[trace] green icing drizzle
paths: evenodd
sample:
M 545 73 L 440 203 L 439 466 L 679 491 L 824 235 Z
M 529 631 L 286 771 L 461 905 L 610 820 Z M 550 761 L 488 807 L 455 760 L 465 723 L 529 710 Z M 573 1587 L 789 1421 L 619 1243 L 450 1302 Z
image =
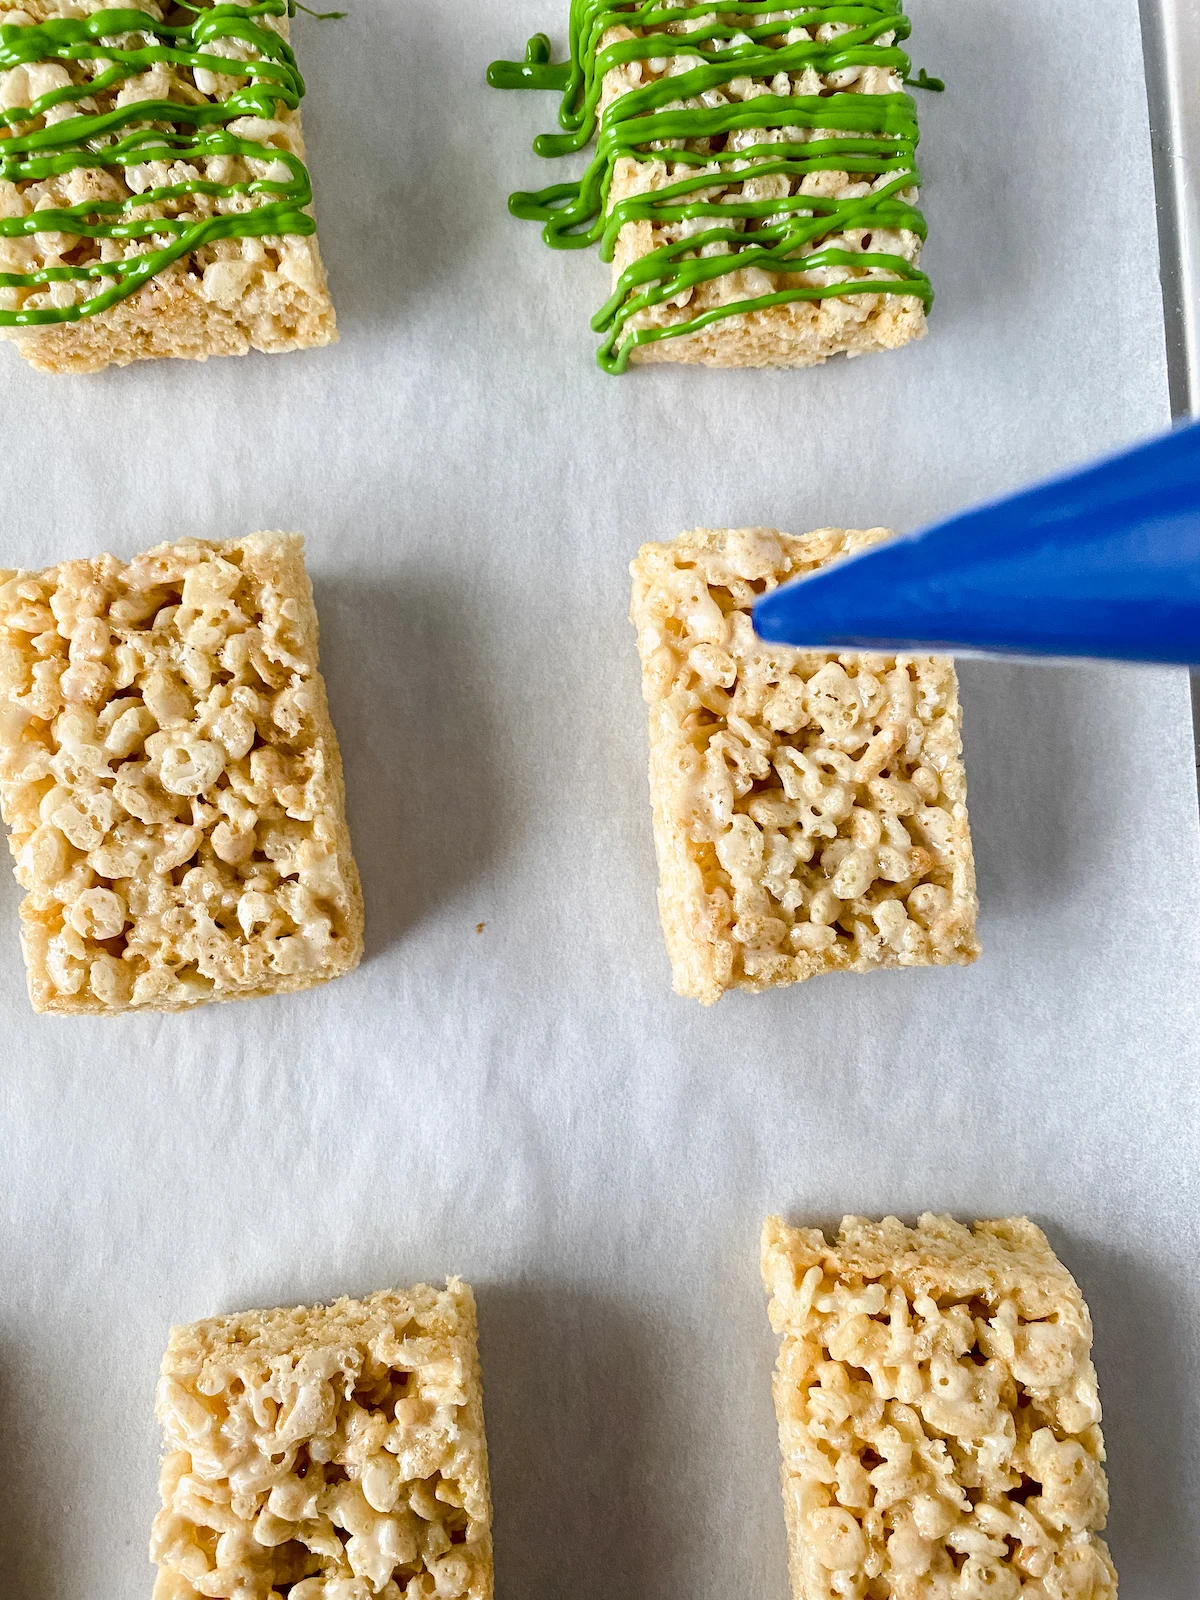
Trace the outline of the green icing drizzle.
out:
M 257 19 L 294 13 L 290 0 L 260 0 L 251 4 L 219 3 L 199 10 L 191 21 L 171 27 L 136 9 L 105 9 L 85 19 L 55 19 L 36 25 L 0 24 L 0 73 L 33 63 L 97 63 L 96 76 L 49 91 L 26 106 L 0 110 L 0 180 L 34 182 L 80 169 L 120 169 L 156 161 L 193 164 L 215 157 L 241 157 L 285 165 L 287 180 L 256 179 L 224 184 L 194 177 L 119 199 L 91 200 L 0 219 L 0 238 L 55 232 L 91 239 L 154 240 L 153 247 L 120 260 L 48 267 L 28 273 L 0 273 L 0 287 L 30 289 L 65 280 L 95 284 L 96 292 L 73 305 L 0 311 L 0 326 L 23 327 L 74 322 L 107 310 L 184 256 L 216 240 L 250 236 L 310 235 L 316 225 L 305 209 L 313 199 L 307 167 L 294 154 L 231 132 L 228 125 L 241 118 L 275 119 L 279 105 L 296 110 L 306 90 L 292 51 L 280 35 Z M 30 132 L 15 131 L 54 110 L 112 90 L 158 63 L 242 80 L 226 100 L 193 104 L 172 100 L 145 100 L 100 114 L 82 110 Z M 176 208 L 197 196 L 263 198 L 245 211 L 201 217 L 145 216 L 147 206 Z M 231 59 L 206 49 L 217 40 L 236 40 L 255 52 L 253 61 Z M 149 42 L 130 45 L 131 34 Z
M 822 241 L 852 230 L 905 230 L 925 238 L 925 220 L 903 194 L 921 182 L 914 158 L 919 137 L 914 100 L 907 94 L 759 95 L 712 106 L 690 103 L 740 77 L 768 80 L 812 68 L 823 76 L 848 67 L 883 67 L 907 79 L 912 64 L 898 45 L 912 30 L 901 0 L 818 0 L 782 8 L 777 0 L 715 0 L 669 7 L 656 0 L 571 0 L 569 62 L 554 65 L 546 35 L 531 38 L 523 62 L 495 61 L 487 73 L 493 88 L 561 91 L 560 133 L 539 136 L 534 152 L 548 159 L 578 152 L 595 140 L 595 153 L 580 180 L 510 197 L 509 208 L 519 218 L 541 222 L 546 244 L 561 250 L 599 245 L 602 260 L 612 261 L 621 228 L 641 220 L 660 225 L 704 219 L 712 224 L 678 242 L 664 244 L 631 263 L 591 325 L 602 337 L 597 360 L 606 372 L 622 373 L 636 347 L 656 340 L 685 336 L 732 315 L 773 305 L 861 294 L 902 294 L 933 303 L 929 278 L 901 256 L 881 251 L 849 250 Z M 636 314 L 717 278 L 749 267 L 780 275 L 829 268 L 880 269 L 886 276 L 817 285 L 792 286 L 718 306 L 664 327 L 628 328 Z M 796 180 L 828 169 L 887 180 L 865 197 L 839 200 L 806 193 L 758 201 L 717 195 L 753 176 L 783 175 Z M 609 205 L 616 163 L 622 158 L 696 168 L 696 173 Z M 682 56 L 697 64 L 621 94 L 599 115 L 605 74 L 628 63 Z M 736 150 L 696 151 L 683 141 L 718 141 L 748 128 L 769 135 Z M 848 29 L 829 41 L 785 41 L 788 30 L 837 23 Z M 819 139 L 774 143 L 768 129 L 821 130 Z M 647 36 L 600 44 L 608 29 L 648 29 Z M 725 253 L 701 255 L 711 245 Z

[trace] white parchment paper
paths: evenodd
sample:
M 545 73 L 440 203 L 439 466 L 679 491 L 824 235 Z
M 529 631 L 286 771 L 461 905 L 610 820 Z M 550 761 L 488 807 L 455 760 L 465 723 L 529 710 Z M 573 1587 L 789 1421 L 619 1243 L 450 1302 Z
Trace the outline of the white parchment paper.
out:
M 146 1539 L 156 1500 L 155 1372 L 170 1322 L 463 1272 L 479 1290 L 501 1595 L 523 1600 L 786 1600 L 787 1581 L 757 1233 L 766 1211 L 829 1222 L 846 1212 L 1032 1213 L 1080 1279 L 1094 1312 L 1114 1492 L 1111 1537 L 1126 1600 L 1195 1600 L 1200 1543 L 1198 1056 L 1200 859 L 1185 680 L 1178 674 L 965 665 L 962 688 L 986 956 L 974 970 L 836 978 L 706 1011 L 673 997 L 656 917 L 641 705 L 625 569 L 638 544 L 699 523 L 905 527 L 1153 431 L 1168 421 L 1154 211 L 1136 3 L 913 0 L 915 60 L 948 80 L 948 94 L 921 98 L 935 317 L 924 345 L 807 374 L 598 373 L 587 320 L 608 291 L 595 258 L 552 254 L 504 209 L 506 193 L 560 176 L 528 150 L 555 102 L 484 90 L 483 68 L 545 25 L 563 45 L 567 0 L 354 0 L 347 22 L 297 21 L 320 224 L 343 336 L 332 351 L 50 380 L 0 350 L 5 491 L 0 564 L 35 566 L 108 547 L 126 555 L 174 534 L 225 537 L 264 526 L 306 530 L 369 916 L 369 959 L 357 975 L 308 996 L 112 1024 L 33 1018 L 25 1001 L 12 882 L 0 888 L 0 1593 L 8 1600 L 120 1600 L 149 1592 Z

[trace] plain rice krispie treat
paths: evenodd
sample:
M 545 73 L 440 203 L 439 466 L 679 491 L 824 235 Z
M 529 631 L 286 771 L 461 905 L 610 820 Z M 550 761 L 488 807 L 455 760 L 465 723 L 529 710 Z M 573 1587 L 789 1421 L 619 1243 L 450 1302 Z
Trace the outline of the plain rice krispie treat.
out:
M 289 47 L 288 0 L 216 8 L 209 0 L 0 0 L 0 275 L 0 330 L 37 369 L 56 372 L 88 372 L 145 358 L 280 352 L 330 343 L 336 336 L 334 314 L 315 237 L 299 110 L 304 85 Z M 105 32 L 95 17 L 118 10 L 146 17 L 133 31 Z
M 350 971 L 362 957 L 362 897 L 347 830 L 341 762 L 318 663 L 318 625 L 300 535 L 265 532 L 221 545 L 194 539 L 163 545 L 125 565 L 111 556 L 68 562 L 41 573 L 0 572 L 0 805 L 26 898 L 20 910 L 31 1000 L 37 1011 L 111 1014 L 132 1009 L 177 1010 L 201 1003 L 304 989 Z
M 160 1568 L 153 1600 L 466 1600 L 492 1600 L 491 1512 L 475 1304 L 468 1285 L 453 1278 L 443 1292 L 426 1286 L 318 1307 L 244 1313 L 172 1329 L 155 1407 L 166 1438 L 161 1480 L 163 1508 L 155 1519 L 150 1557 Z
M 895 0 L 865 0 L 850 12 L 837 0 L 771 8 L 720 0 L 699 17 L 685 0 L 647 6 L 640 0 L 578 0 L 572 9 L 571 62 L 561 121 L 568 135 L 546 137 L 534 146 L 544 156 L 564 154 L 595 137 L 597 154 L 580 183 L 512 198 L 515 214 L 545 223 L 548 242 L 600 241 L 602 258 L 613 261 L 613 296 L 596 318 L 602 367 L 619 372 L 627 362 L 680 362 L 739 367 L 808 367 L 842 351 L 853 355 L 900 346 L 924 334 L 933 289 L 919 265 L 926 224 L 918 208 L 917 108 L 904 88 L 911 63 L 901 47 L 911 25 Z M 532 62 L 494 65 L 491 80 L 503 87 L 560 87 L 553 70 Z
M 794 1229 L 770 1217 L 762 1238 L 762 1268 L 773 1327 L 782 1339 L 774 1386 L 783 1460 L 782 1473 L 794 1600 L 1115 1600 L 1117 1578 L 1105 1544 L 1095 1534 L 1105 1526 L 1108 1501 L 1090 1318 L 1078 1288 L 1039 1229 L 1023 1217 L 963 1226 L 947 1216 L 924 1215 L 911 1230 L 892 1217 L 878 1223 L 847 1216 L 833 1245 L 819 1229 Z
M 659 904 L 677 992 L 711 1004 L 731 987 L 757 991 L 834 970 L 971 963 L 978 955 L 974 869 L 967 815 L 956 673 L 950 660 L 915 656 L 831 655 L 767 645 L 752 631 L 751 606 L 767 590 L 887 535 L 886 531 L 824 529 L 798 538 L 763 529 L 697 530 L 666 544 L 644 546 L 633 565 L 632 621 L 637 629 L 650 727 L 650 782 L 660 879 Z

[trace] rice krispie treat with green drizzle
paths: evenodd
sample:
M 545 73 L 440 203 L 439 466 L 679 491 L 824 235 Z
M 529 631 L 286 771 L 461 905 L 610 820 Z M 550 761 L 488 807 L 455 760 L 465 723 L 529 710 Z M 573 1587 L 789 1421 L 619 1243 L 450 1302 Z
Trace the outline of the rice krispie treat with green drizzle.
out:
M 595 245 L 614 268 L 614 293 L 594 319 L 601 368 L 617 374 L 631 361 L 679 361 L 721 366 L 810 366 L 837 354 L 894 348 L 923 335 L 932 289 L 918 262 L 927 227 L 916 205 L 918 128 L 914 101 L 904 90 L 911 62 L 900 46 L 911 30 L 900 0 L 813 0 L 783 7 L 771 0 L 571 0 L 570 62 L 552 66 L 546 35 L 531 40 L 524 63 L 494 62 L 488 80 L 496 87 L 562 90 L 561 135 L 542 135 L 534 150 L 549 158 L 596 146 L 583 178 L 509 200 L 514 215 L 544 223 L 543 238 L 555 249 Z
M 251 4 L 135 0 L 108 6 L 101 0 L 0 0 L 0 334 L 41 370 L 81 372 L 150 357 L 243 354 L 251 348 L 274 352 L 330 343 L 337 334 L 317 243 L 298 113 L 305 86 L 287 37 L 295 0 L 258 0 Z

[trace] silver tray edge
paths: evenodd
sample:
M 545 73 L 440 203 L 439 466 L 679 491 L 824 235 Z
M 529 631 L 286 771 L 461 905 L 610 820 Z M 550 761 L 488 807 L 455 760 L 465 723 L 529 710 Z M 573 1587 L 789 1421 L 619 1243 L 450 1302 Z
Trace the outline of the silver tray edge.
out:
M 1200 415 L 1200 0 L 1140 0 L 1159 223 L 1160 252 L 1172 413 L 1177 418 Z M 1200 784 L 1200 672 L 1192 672 L 1193 729 L 1196 741 L 1198 780 Z

